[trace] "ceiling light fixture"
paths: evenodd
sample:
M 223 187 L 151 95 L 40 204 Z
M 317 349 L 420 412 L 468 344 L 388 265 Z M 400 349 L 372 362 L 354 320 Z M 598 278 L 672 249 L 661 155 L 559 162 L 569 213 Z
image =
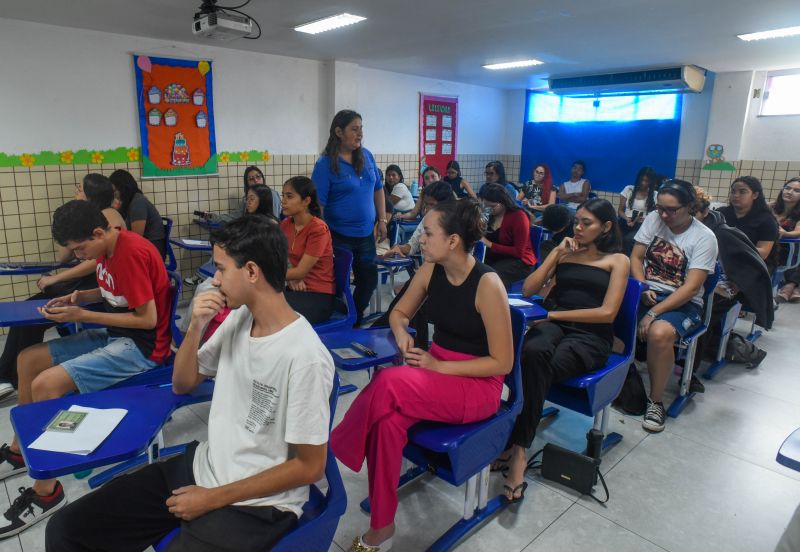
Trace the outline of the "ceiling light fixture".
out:
M 344 13 L 336 15 L 294 27 L 294 30 L 305 33 L 314 35 L 320 33 L 350 25 L 360 22 L 366 19 L 365 17 Z
M 500 63 L 483 65 L 482 67 L 486 69 L 493 70 L 497 70 L 510 69 L 533 66 L 540 65 L 544 63 L 544 62 L 534 59 L 530 59 L 526 60 Z
M 800 35 L 800 26 L 796 26 L 794 27 L 790 27 L 772 30 L 739 35 L 737 37 L 745 41 L 750 41 L 775 38 L 782 38 Z

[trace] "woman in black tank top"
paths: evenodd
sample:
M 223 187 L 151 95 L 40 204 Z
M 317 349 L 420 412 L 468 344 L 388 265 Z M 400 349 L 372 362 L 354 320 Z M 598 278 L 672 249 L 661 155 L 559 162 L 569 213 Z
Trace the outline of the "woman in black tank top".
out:
M 349 408 L 343 420 L 332 432 L 330 446 L 337 458 L 353 470 L 359 471 L 366 458 L 369 478 L 371 514 L 370 530 L 354 539 L 353 551 L 369 546 L 379 551 L 389 550 L 392 544 L 402 452 L 407 442 L 407 430 L 418 421 L 427 420 L 456 424 L 475 422 L 493 415 L 499 406 L 504 376 L 511 371 L 513 363 L 513 342 L 508 301 L 502 282 L 491 268 L 475 260 L 469 251 L 483 233 L 480 207 L 474 199 L 441 202 L 426 215 L 420 245 L 426 262 L 416 273 L 407 290 L 390 314 L 390 326 L 407 365 L 380 370 Z M 432 345 L 428 351 L 415 347 L 414 340 L 407 330 L 411 318 L 424 301 L 428 317 L 435 327 Z
M 525 280 L 523 291 L 526 296 L 538 293 L 544 288 L 549 288 L 545 305 L 548 309 L 548 319 L 537 324 L 527 333 L 522 353 L 523 409 L 516 422 L 510 438 L 509 448 L 496 464 L 508 463 L 509 470 L 505 492 L 509 501 L 522 500 L 527 485 L 524 481 L 526 451 L 532 444 L 545 399 L 552 384 L 602 367 L 610 355 L 613 342 L 613 322 L 622 303 L 629 275 L 629 259 L 621 253 L 621 240 L 615 208 L 605 199 L 591 199 L 580 206 L 575 217 L 575 238 L 566 238 L 548 256 L 540 267 Z

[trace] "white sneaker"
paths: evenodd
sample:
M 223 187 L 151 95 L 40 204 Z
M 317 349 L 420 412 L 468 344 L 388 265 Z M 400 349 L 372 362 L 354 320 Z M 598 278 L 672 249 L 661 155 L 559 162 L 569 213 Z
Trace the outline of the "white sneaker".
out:
M 24 459 L 21 455 L 13 452 L 10 448 L 8 444 L 4 443 L 0 448 L 0 480 L 6 479 L 8 477 L 21 473 L 25 473 L 27 470 Z
M 13 502 L 4 515 L 0 517 L 0 540 L 17 534 L 34 524 L 45 519 L 66 505 L 67 500 L 60 482 L 56 482 L 56 486 L 53 493 L 46 497 L 39 496 L 32 488 L 20 487 L 19 491 L 20 495 Z
M 13 394 L 16 391 L 12 384 L 7 382 L 2 382 L 0 385 L 0 400 L 2 400 Z

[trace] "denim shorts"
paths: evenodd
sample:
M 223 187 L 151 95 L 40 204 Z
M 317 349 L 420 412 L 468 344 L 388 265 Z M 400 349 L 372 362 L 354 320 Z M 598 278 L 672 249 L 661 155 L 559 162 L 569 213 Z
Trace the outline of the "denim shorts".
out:
M 130 377 L 158 366 L 158 363 L 147 358 L 139 349 L 130 337 L 109 337 L 106 329 L 90 329 L 65 337 L 46 342 L 54 365 L 62 365 L 76 385 L 80 393 L 87 393 L 102 390 Z
M 676 309 L 661 314 L 655 319 L 664 321 L 672 325 L 676 332 L 681 338 L 701 324 L 702 320 L 703 310 L 700 306 L 693 302 L 689 301 Z M 651 308 L 643 303 L 641 303 L 638 312 L 638 320 L 641 320 Z M 669 294 L 656 293 L 657 304 L 662 302 Z

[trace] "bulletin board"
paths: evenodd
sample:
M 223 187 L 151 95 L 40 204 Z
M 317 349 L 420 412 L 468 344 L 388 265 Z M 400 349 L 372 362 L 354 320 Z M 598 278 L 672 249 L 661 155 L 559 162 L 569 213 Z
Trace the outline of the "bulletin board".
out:
M 428 166 L 435 166 L 443 175 L 448 162 L 455 159 L 456 153 L 458 121 L 458 98 L 427 95 L 420 92 L 420 115 L 419 124 L 420 140 L 419 144 L 420 174 Z
M 213 79 L 212 62 L 205 60 L 190 60 L 133 55 L 142 155 L 142 178 L 156 178 L 218 174 L 216 149 L 212 84 Z

